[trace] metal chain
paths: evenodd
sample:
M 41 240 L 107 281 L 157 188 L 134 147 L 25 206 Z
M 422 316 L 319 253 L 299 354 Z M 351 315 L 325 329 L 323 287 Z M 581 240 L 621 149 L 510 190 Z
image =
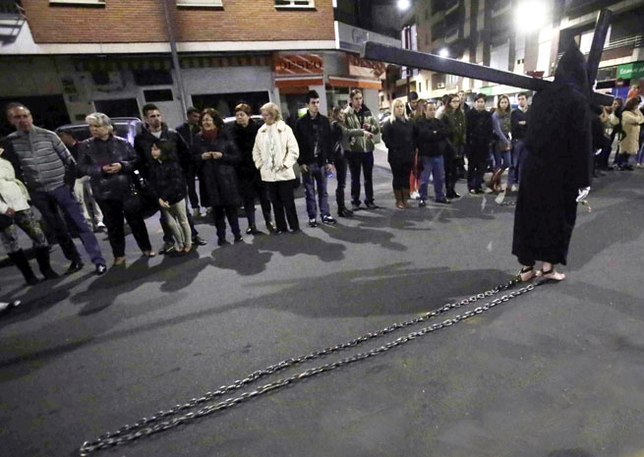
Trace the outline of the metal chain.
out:
M 209 392 L 198 398 L 194 398 L 182 405 L 178 405 L 166 411 L 161 411 L 148 418 L 144 417 L 132 425 L 125 425 L 114 432 L 105 433 L 93 441 L 85 441 L 79 450 L 82 457 L 103 449 L 126 444 L 139 438 L 168 430 L 177 426 L 222 410 L 230 408 L 250 399 L 298 381 L 324 373 L 383 353 L 433 331 L 452 326 L 466 319 L 481 313 L 534 289 L 535 285 L 529 285 L 494 300 L 474 309 L 455 316 L 442 322 L 433 324 L 389 342 L 380 347 L 345 358 L 338 361 L 321 365 L 262 386 L 257 389 L 203 408 L 196 411 L 179 414 L 197 407 L 229 392 L 237 390 L 262 378 L 291 367 L 356 346 L 373 339 L 381 337 L 394 331 L 424 322 L 454 309 L 459 308 L 493 296 L 518 284 L 521 280 L 517 277 L 490 290 L 444 306 L 414 319 L 393 324 L 380 330 L 366 334 L 358 338 L 302 356 L 285 360 L 261 370 L 257 370 L 246 377 L 227 386 L 223 386 L 214 392 Z

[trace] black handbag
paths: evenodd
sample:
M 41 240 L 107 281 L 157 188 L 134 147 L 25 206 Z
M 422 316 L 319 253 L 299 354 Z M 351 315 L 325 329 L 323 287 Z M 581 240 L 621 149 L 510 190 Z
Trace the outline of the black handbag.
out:
M 143 178 L 137 169 L 131 177 L 131 182 L 127 194 L 125 195 L 123 203 L 124 211 L 128 213 L 137 213 L 142 214 L 144 219 L 146 219 L 154 215 L 159 209 L 158 201 L 151 191 L 147 182 L 144 177 Z

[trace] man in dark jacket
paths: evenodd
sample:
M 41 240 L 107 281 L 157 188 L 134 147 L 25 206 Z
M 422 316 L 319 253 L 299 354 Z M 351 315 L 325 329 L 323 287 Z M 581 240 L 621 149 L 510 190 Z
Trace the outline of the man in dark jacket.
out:
M 187 108 L 187 121 L 175 129 L 181 136 L 187 145 L 191 152 L 197 143 L 197 136 L 200 131 L 199 121 L 200 117 L 200 111 L 194 107 Z M 186 178 L 188 189 L 188 197 L 195 217 L 200 217 L 200 212 L 199 197 L 196 190 L 196 165 L 191 161 L 186 170 Z M 205 195 L 202 180 L 200 180 L 200 195 Z
M 313 90 L 307 93 L 307 103 L 308 111 L 296 123 L 294 132 L 300 151 L 299 157 L 297 161 L 300 166 L 305 189 L 307 210 L 310 227 L 317 227 L 317 209 L 315 197 L 317 189 L 319 208 L 322 224 L 331 225 L 337 223 L 330 213 L 327 189 L 327 174 L 333 166 L 329 162 L 331 158 L 332 139 L 330 123 L 327 117 L 319 113 L 320 98 L 318 93 Z
M 562 281 L 566 275 L 555 270 L 555 264 L 566 264 L 570 240 L 576 221 L 577 203 L 587 197 L 590 187 L 593 160 L 591 127 L 590 92 L 585 59 L 574 43 L 560 60 L 555 73 L 554 83 L 534 96 L 526 140 L 528 153 L 523 165 L 521 183 L 517 200 L 512 251 L 521 265 L 520 277 L 523 282 L 539 275 L 539 281 Z M 534 269 L 535 261 L 542 261 L 540 276 Z
M 518 95 L 518 107 L 511 112 L 511 130 L 512 140 L 511 163 L 508 178 L 508 185 L 511 191 L 517 191 L 520 180 L 520 169 L 526 154 L 525 143 L 525 139 L 528 128 L 528 115 L 529 111 L 528 100 L 528 92 L 523 92 Z
M 485 109 L 486 98 L 485 94 L 479 93 L 475 99 L 474 108 L 469 110 L 466 114 L 466 137 L 468 160 L 468 187 L 470 194 L 483 194 L 482 186 L 484 174 L 487 167 L 487 161 L 494 132 L 493 129 L 492 114 Z
M 144 178 L 148 179 L 149 165 L 152 160 L 150 153 L 153 144 L 161 138 L 173 145 L 172 149 L 183 170 L 187 181 L 189 175 L 188 171 L 192 161 L 190 151 L 183 138 L 177 131 L 169 128 L 163 121 L 162 113 L 155 104 L 146 104 L 142 109 L 144 124 L 134 140 L 134 148 L 140 160 L 139 170 Z M 173 253 L 175 247 L 173 235 L 162 214 L 160 220 L 163 231 L 164 246 L 158 253 L 165 254 Z M 193 245 L 203 245 L 208 244 L 198 236 L 191 213 L 187 211 L 188 220 L 191 228 Z

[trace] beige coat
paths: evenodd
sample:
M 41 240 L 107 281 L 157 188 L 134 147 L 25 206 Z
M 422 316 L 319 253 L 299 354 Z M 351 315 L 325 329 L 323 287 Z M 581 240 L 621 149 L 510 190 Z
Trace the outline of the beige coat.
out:
M 621 152 L 631 154 L 637 154 L 639 147 L 640 124 L 644 123 L 644 115 L 637 109 L 634 111 L 628 111 L 624 110 L 622 113 L 622 129 L 626 135 L 620 144 L 620 148 Z
M 7 160 L 0 158 L 0 214 L 4 214 L 10 206 L 16 211 L 21 211 L 29 209 L 29 194 L 24 184 L 15 178 L 15 172 L 11 163 Z
M 281 120 L 274 124 L 277 131 L 275 139 L 275 148 L 277 151 L 277 156 L 271 161 L 269 154 L 269 126 L 265 124 L 259 129 L 255 139 L 253 150 L 253 160 L 256 166 L 260 171 L 262 181 L 269 182 L 273 182 L 294 180 L 296 177 L 293 167 L 296 163 L 299 156 L 299 147 L 292 130 L 284 121 Z

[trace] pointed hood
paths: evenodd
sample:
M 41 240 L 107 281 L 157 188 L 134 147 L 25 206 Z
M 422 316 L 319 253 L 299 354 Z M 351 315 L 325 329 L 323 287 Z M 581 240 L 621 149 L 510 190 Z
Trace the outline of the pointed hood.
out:
M 587 98 L 590 96 L 590 88 L 586 66 L 586 62 L 583 55 L 578 48 L 573 41 L 562 57 L 557 66 L 554 82 L 572 86 L 575 90 L 583 95 Z

